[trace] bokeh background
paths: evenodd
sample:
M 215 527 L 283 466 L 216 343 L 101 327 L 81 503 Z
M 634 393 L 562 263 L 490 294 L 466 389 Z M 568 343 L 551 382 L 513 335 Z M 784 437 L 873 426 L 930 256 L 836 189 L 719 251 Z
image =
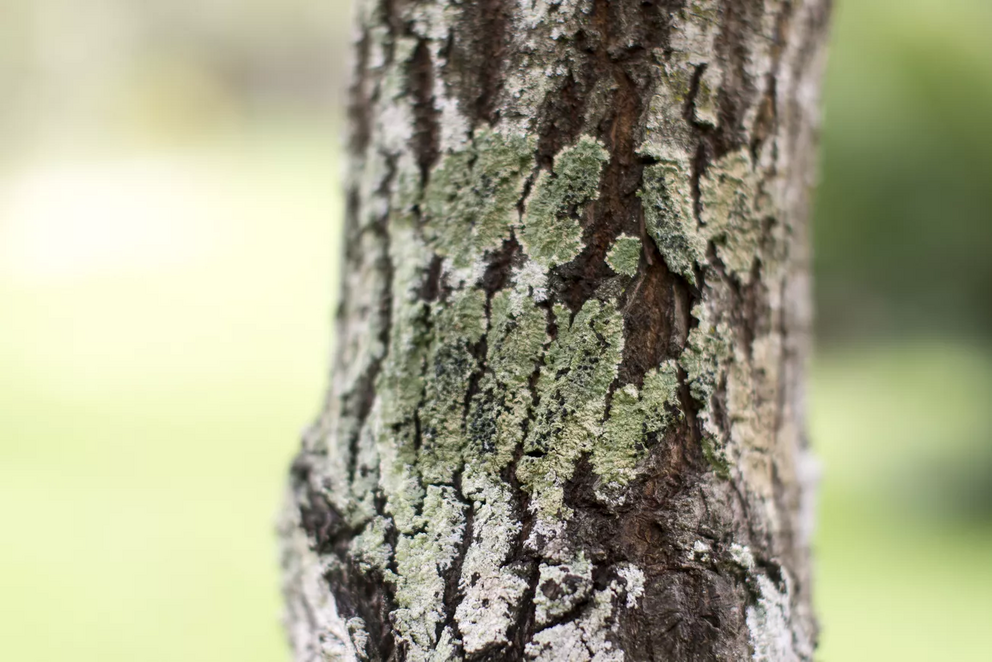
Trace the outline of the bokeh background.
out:
M 282 635 L 273 524 L 286 466 L 325 386 L 340 212 L 338 148 L 349 26 L 344 0 L 149 0 L 4 0 L 0 36 L 0 497 L 0 660 L 20 661 L 287 661 Z M 817 551 L 817 601 L 823 624 L 821 661 L 988 660 L 992 605 L 992 31 L 992 5 L 986 0 L 838 0 L 826 94 L 822 178 L 815 214 L 818 344 L 812 377 L 812 438 L 823 464 Z

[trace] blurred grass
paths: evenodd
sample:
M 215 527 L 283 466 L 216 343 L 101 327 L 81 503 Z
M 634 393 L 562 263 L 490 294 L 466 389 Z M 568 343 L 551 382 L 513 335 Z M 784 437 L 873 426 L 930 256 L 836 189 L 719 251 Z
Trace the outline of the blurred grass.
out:
M 281 630 L 273 526 L 284 474 L 300 430 L 317 408 L 325 379 L 329 294 L 335 257 L 332 218 L 339 216 L 332 134 L 313 124 L 304 132 L 266 128 L 250 137 L 142 156 L 139 168 L 130 158 L 36 165 L 3 180 L 2 202 L 16 204 L 20 217 L 3 216 L 0 236 L 19 253 L 4 260 L 0 285 L 4 324 L 0 343 L 0 507 L 4 541 L 0 548 L 0 660 L 286 660 Z M 47 197 L 33 197 L 23 179 L 91 182 L 93 171 L 120 176 L 108 185 L 142 192 L 106 215 L 100 214 L 102 191 L 78 190 L 75 213 L 46 218 Z M 166 232 L 150 250 L 138 235 L 113 231 L 123 223 L 139 224 L 159 204 L 169 207 Z M 91 242 L 73 242 L 81 223 Z M 20 223 L 31 223 L 33 230 L 18 233 Z M 135 260 L 128 240 L 141 252 Z
M 0 134 L 10 146 L 0 164 L 0 661 L 287 660 L 282 637 L 273 520 L 298 433 L 316 410 L 325 386 L 340 207 L 336 126 L 318 73 L 334 67 L 344 31 L 340 5 L 294 0 L 232 15 L 223 0 L 138 6 L 115 0 L 75 22 L 82 0 L 14 0 L 0 39 L 0 73 L 16 93 L 0 113 Z M 816 597 L 824 630 L 819 660 L 989 660 L 984 632 L 992 617 L 992 354 L 983 324 L 988 314 L 992 146 L 992 7 L 980 0 L 849 0 L 838 4 L 824 131 L 824 179 L 816 210 L 818 301 L 825 338 L 812 368 L 811 437 L 824 465 L 818 534 Z M 40 48 L 19 16 L 46 35 Z

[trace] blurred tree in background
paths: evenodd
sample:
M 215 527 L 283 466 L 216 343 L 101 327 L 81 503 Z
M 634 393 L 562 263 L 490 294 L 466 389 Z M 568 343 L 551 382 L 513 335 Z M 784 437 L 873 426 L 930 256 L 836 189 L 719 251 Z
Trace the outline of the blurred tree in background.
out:
M 992 42 L 992 4 L 976 0 L 883 2 L 840 2 L 826 91 L 826 118 L 823 135 L 823 168 L 815 219 L 815 241 L 820 337 L 831 340 L 869 335 L 881 338 L 926 333 L 988 335 L 992 330 Z

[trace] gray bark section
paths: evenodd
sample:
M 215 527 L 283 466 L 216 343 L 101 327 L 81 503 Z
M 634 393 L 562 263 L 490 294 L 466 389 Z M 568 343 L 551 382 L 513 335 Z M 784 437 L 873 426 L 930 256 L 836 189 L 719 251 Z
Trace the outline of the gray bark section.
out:
M 828 0 L 597 1 L 593 0 L 380 1 L 358 6 L 342 296 L 336 332 L 337 350 L 328 397 L 293 466 L 282 534 L 288 631 L 298 660 L 811 660 L 816 633 L 810 602 L 809 543 L 811 462 L 806 454 L 803 382 L 809 327 L 807 212 Z

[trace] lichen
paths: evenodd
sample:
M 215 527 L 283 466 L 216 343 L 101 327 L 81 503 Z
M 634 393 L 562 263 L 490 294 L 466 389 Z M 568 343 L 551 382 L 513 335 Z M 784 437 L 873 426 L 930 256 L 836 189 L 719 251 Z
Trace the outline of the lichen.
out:
M 539 308 L 527 297 L 520 294 L 518 289 L 496 292 L 491 302 L 491 325 L 487 340 L 486 372 L 480 382 L 479 391 L 473 399 L 468 419 L 468 444 L 475 460 L 487 464 L 495 473 L 506 466 L 523 439 L 524 422 L 532 405 L 529 380 L 539 362 L 548 339 L 545 310 Z
M 783 567 L 779 567 L 780 577 L 779 586 L 759 569 L 750 548 L 734 542 L 729 549 L 731 558 L 744 572 L 744 578 L 753 597 L 746 610 L 746 617 L 753 662 L 792 662 L 807 658 L 796 653 L 802 653 L 805 646 L 795 638 L 791 625 L 793 621 L 791 604 L 792 584 L 788 571 Z M 808 649 L 807 654 L 813 653 Z
M 544 626 L 569 612 L 587 598 L 593 587 L 592 574 L 592 565 L 581 551 L 571 563 L 555 565 L 541 564 L 539 570 L 539 577 L 534 599 L 536 624 Z
M 423 209 L 426 236 L 437 253 L 450 259 L 451 268 L 455 270 L 472 269 L 484 253 L 499 248 L 517 219 L 517 204 L 521 194 L 525 177 L 532 168 L 535 139 L 480 130 L 468 148 L 446 155 L 433 174 L 424 194 Z
M 381 575 L 386 573 L 392 554 L 392 548 L 386 541 L 386 533 L 389 526 L 388 521 L 382 517 L 376 517 L 367 523 L 361 533 L 354 538 L 351 544 L 351 553 L 363 570 L 367 572 L 378 571 Z
M 465 651 L 470 654 L 482 650 L 491 645 L 506 643 L 508 631 L 514 620 L 515 611 L 527 587 L 522 570 L 506 566 L 521 525 L 514 514 L 511 491 L 501 479 L 470 468 L 463 479 L 463 491 L 473 502 L 473 540 L 467 549 L 458 586 L 464 597 L 457 607 L 455 615 Z
M 453 293 L 448 301 L 432 304 L 431 316 L 433 333 L 427 360 L 427 371 L 430 378 L 426 380 L 423 402 L 419 409 L 421 432 L 421 447 L 416 461 L 421 475 L 427 483 L 451 483 L 455 473 L 461 466 L 465 439 L 463 420 L 466 395 L 472 374 L 477 370 L 477 362 L 472 348 L 486 333 L 485 292 L 476 288 L 468 288 Z
M 718 442 L 713 437 L 703 436 L 700 441 L 702 453 L 704 458 L 717 476 L 725 480 L 731 478 L 731 465 L 725 447 Z
M 695 283 L 695 265 L 703 262 L 707 243 L 697 227 L 693 206 L 690 172 L 686 164 L 678 160 L 669 160 L 645 167 L 642 189 L 637 193 L 643 205 L 646 229 L 655 242 L 669 269 L 683 276 L 691 283 Z
M 761 219 L 758 209 L 758 187 L 749 152 L 743 148 L 726 155 L 710 164 L 700 181 L 700 198 L 701 220 L 705 227 L 705 235 L 714 243 L 718 255 L 729 270 L 740 277 L 748 273 L 758 253 L 761 239 Z
M 533 190 L 527 201 L 520 235 L 521 241 L 529 257 L 548 268 L 571 261 L 581 250 L 582 227 L 577 219 L 582 213 L 585 204 L 597 198 L 602 168 L 609 158 L 609 154 L 598 140 L 583 135 L 573 146 L 565 148 L 556 156 L 552 172 L 542 172 L 538 177 Z
M 629 609 L 643 592 L 643 573 L 634 566 L 626 564 L 615 569 L 616 577 L 604 588 L 593 593 L 592 598 L 579 616 L 569 621 L 548 627 L 535 634 L 532 642 L 525 647 L 526 657 L 542 662 L 624 662 L 624 652 L 615 648 L 608 634 L 616 629 L 617 602 L 622 599 Z
M 797 646 L 790 624 L 792 620 L 790 598 L 788 592 L 781 592 L 771 580 L 763 574 L 758 574 L 754 579 L 757 589 L 757 601 L 747 608 L 746 619 L 753 651 L 752 660 L 756 662 L 787 662 L 800 659 L 796 654 Z
M 636 275 L 642 251 L 642 245 L 639 238 L 621 234 L 614 243 L 607 254 L 606 260 L 611 269 L 620 275 L 631 276 Z
M 697 417 L 701 424 L 704 441 L 703 451 L 716 469 L 723 472 L 728 460 L 723 453 L 726 441 L 713 413 L 712 399 L 725 375 L 725 365 L 732 357 L 732 341 L 730 329 L 725 322 L 713 322 L 707 307 L 699 304 L 693 308 L 693 314 L 699 321 L 698 325 L 690 331 L 685 349 L 678 360 L 685 372 L 691 396 L 701 405 Z
M 409 642 L 408 659 L 413 660 L 437 659 L 430 652 L 444 643 L 437 635 L 437 626 L 444 622 L 443 597 L 445 585 L 443 573 L 448 570 L 457 555 L 465 527 L 464 504 L 460 502 L 454 489 L 448 486 L 431 486 L 427 487 L 422 514 L 416 520 L 417 533 L 400 535 L 396 548 L 396 571 L 386 576 L 394 585 L 397 608 L 391 615 L 397 633 Z
M 759 104 L 781 68 L 806 90 L 809 74 L 788 67 L 792 38 L 809 23 L 776 6 L 742 27 L 739 71 L 726 69 L 726 14 L 718 0 L 692 0 L 666 14 L 662 32 L 634 23 L 652 10 L 617 6 L 610 36 L 602 34 L 601 13 L 591 0 L 539 0 L 511 6 L 494 21 L 470 3 L 359 3 L 354 152 L 349 163 L 345 262 L 332 385 L 320 418 L 304 438 L 305 474 L 294 473 L 294 516 L 284 535 L 290 633 L 299 660 L 352 660 L 378 656 L 387 648 L 412 661 L 511 656 L 542 660 L 621 662 L 621 643 L 641 647 L 649 635 L 619 629 L 629 611 L 649 606 L 644 594 L 681 563 L 747 583 L 750 604 L 726 606 L 746 620 L 755 659 L 789 659 L 788 621 L 807 621 L 803 598 L 741 545 L 728 550 L 721 541 L 726 485 L 707 477 L 662 488 L 671 563 L 640 567 L 613 561 L 596 540 L 576 539 L 575 531 L 608 512 L 623 520 L 616 535 L 641 536 L 636 517 L 657 489 L 639 472 L 668 465 L 667 451 L 697 439 L 714 476 L 734 476 L 762 531 L 787 515 L 780 498 L 794 494 L 792 476 L 772 443 L 786 447 L 798 435 L 790 348 L 792 290 L 777 292 L 775 285 L 795 273 L 789 223 L 777 196 L 791 196 L 790 155 L 803 149 L 774 117 L 769 128 Z M 669 320 L 618 307 L 661 260 L 677 277 Z M 740 110 L 735 151 L 719 156 L 700 147 L 720 122 L 719 99 L 740 96 L 741 79 L 755 83 Z M 626 331 L 643 322 L 659 332 L 655 347 L 667 358 L 658 365 L 621 371 Z M 644 217 L 605 218 L 597 201 L 601 191 L 625 195 L 643 163 L 639 197 Z M 298 509 L 318 491 L 343 521 L 304 532 Z M 738 310 L 743 284 L 758 294 L 755 336 L 743 343 Z M 477 61 L 490 44 L 488 29 L 500 45 L 500 67 Z M 582 96 L 581 110 L 566 127 L 558 118 L 575 94 Z M 684 392 L 695 400 L 693 434 L 681 422 Z M 739 638 L 731 632 L 713 645 L 733 642 L 732 657 L 742 657 Z M 698 617 L 697 606 L 672 604 L 679 616 Z M 649 561 L 638 545 L 623 544 L 633 560 Z M 696 306 L 686 325 L 686 282 Z M 781 494 L 764 494 L 775 478 L 787 484 Z M 549 167 L 546 148 L 566 140 Z M 666 649 L 680 630 L 659 634 Z M 591 51 L 575 51 L 584 37 Z
M 623 350 L 623 318 L 613 303 L 591 299 L 571 318 L 565 306 L 555 304 L 554 317 L 558 326 L 557 336 L 547 351 L 537 385 L 539 399 L 528 434 L 524 442 L 524 453 L 517 470 L 517 477 L 532 495 L 531 507 L 540 517 L 548 519 L 567 519 L 571 511 L 563 504 L 563 486 L 571 478 L 579 456 L 592 450 L 601 433 L 609 388 L 616 377 Z
M 635 475 L 635 467 L 647 453 L 646 441 L 662 433 L 674 415 L 679 415 L 677 364 L 670 359 L 645 375 L 643 385 L 640 391 L 631 383 L 613 392 L 609 416 L 604 425 L 602 438 L 592 447 L 591 460 L 594 471 L 600 478 L 596 486 L 597 495 L 604 500 L 616 502 L 622 499 L 622 489 Z
M 368 660 L 367 646 L 369 637 L 364 620 L 358 617 L 354 617 L 347 620 L 346 624 L 349 635 L 354 645 L 356 654 L 359 660 Z

